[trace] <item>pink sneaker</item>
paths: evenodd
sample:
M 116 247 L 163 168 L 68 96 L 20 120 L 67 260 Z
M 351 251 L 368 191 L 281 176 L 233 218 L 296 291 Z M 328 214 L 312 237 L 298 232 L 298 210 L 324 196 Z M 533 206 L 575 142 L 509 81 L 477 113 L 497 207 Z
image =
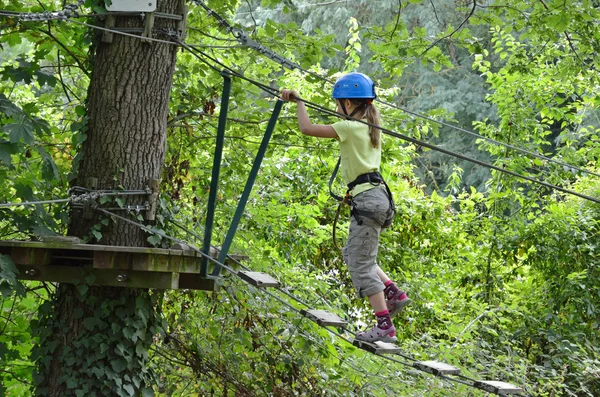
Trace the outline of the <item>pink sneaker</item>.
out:
M 375 342 L 379 341 L 391 343 L 392 342 L 396 342 L 397 340 L 395 327 L 392 325 L 389 329 L 383 330 L 377 326 L 367 331 L 363 331 L 358 333 L 356 337 L 357 340 L 368 342 Z
M 394 317 L 396 315 L 407 305 L 411 302 L 410 298 L 406 294 L 404 291 L 398 291 L 392 298 L 386 301 L 387 308 L 390 314 L 390 317 Z

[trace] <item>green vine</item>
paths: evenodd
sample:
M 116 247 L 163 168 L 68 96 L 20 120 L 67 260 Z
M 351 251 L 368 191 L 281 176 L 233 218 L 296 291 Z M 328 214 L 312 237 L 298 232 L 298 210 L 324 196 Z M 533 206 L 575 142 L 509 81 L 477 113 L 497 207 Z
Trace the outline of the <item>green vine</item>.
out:
M 51 382 L 63 390 L 63 395 L 84 396 L 97 395 L 126 397 L 155 395 L 150 385 L 155 383 L 153 373 L 148 366 L 148 350 L 156 338 L 163 334 L 163 322 L 158 303 L 161 293 L 119 288 L 113 288 L 111 292 L 113 299 L 100 299 L 99 287 L 92 287 L 82 283 L 76 286 L 61 284 L 53 300 L 59 304 L 61 300 L 67 300 L 65 307 L 71 307 L 72 311 L 68 313 L 57 313 L 49 302 L 44 303 L 39 309 L 39 319 L 32 324 L 32 334 L 39 342 L 32 352 L 32 359 L 35 363 L 34 381 L 37 396 L 46 396 Z M 58 329 L 69 330 L 66 334 L 73 340 L 66 346 L 54 336 L 59 334 Z M 72 324 L 81 324 L 83 328 L 79 329 Z M 94 281 L 88 277 L 86 282 Z

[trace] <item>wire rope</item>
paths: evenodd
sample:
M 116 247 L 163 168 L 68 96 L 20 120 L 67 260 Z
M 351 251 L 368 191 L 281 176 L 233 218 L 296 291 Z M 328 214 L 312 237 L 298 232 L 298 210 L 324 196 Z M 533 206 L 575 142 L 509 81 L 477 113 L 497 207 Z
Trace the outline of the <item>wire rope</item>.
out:
M 385 133 L 430 149 L 439 151 L 481 165 L 525 179 L 567 193 L 571 193 L 580 197 L 589 199 L 593 201 L 600 202 L 592 198 L 572 192 L 538 180 L 517 174 L 483 162 L 479 162 L 466 156 L 460 155 L 421 141 L 378 127 Z M 121 216 L 102 208 L 96 207 L 95 210 L 137 226 L 146 231 L 176 242 L 188 245 L 193 250 L 235 276 L 240 277 L 235 270 L 203 252 L 197 248 L 167 234 Z M 148 37 L 143 37 L 115 30 L 92 25 L 82 22 L 65 19 L 72 23 L 130 37 L 173 45 L 179 45 L 186 49 L 200 59 L 198 55 L 194 53 L 194 49 L 182 42 L 161 40 Z M 195 50 L 229 70 L 232 74 L 249 82 L 275 97 L 279 97 L 278 91 L 257 81 L 250 79 L 230 68 L 225 66 L 199 50 Z M 73 198 L 33 202 L 15 203 L 8 203 L 0 204 L 1 207 L 30 204 L 40 204 L 72 201 Z M 295 312 L 301 314 L 299 309 L 269 291 L 258 288 Z M 341 117 L 336 113 L 311 102 L 303 100 L 311 108 L 337 117 Z M 351 341 L 328 327 L 322 327 L 336 337 L 352 345 Z M 464 381 L 437 374 L 437 377 L 451 381 L 464 384 L 471 387 L 476 387 Z M 410 364 L 381 354 L 382 358 L 417 369 Z M 289 297 L 294 296 L 285 290 L 278 289 Z M 402 356 L 403 358 L 415 361 L 415 359 L 408 356 Z M 341 328 L 345 331 L 355 335 L 346 328 Z M 367 125 L 371 126 L 371 124 L 354 119 Z M 309 307 L 305 302 L 297 301 Z M 213 69 L 220 71 L 212 65 Z M 203 2 L 194 1 L 198 4 Z
M 4 203 L 0 203 L 0 208 L 16 207 L 21 206 L 39 205 L 46 204 L 61 203 L 70 202 L 72 198 L 70 198 L 66 199 L 45 200 L 37 201 L 18 202 Z
M 360 119 L 341 115 L 336 112 L 304 99 L 297 98 L 306 104 L 306 106 L 322 113 L 341 118 L 344 117 L 368 126 L 377 128 L 386 134 L 414 144 L 423 147 L 485 167 L 502 173 L 534 183 L 541 185 L 550 189 L 559 191 L 566 194 L 570 194 L 596 203 L 600 203 L 600 199 L 568 189 L 531 177 L 479 160 L 440 147 L 396 132 Z M 269 86 L 247 77 L 241 73 L 227 66 L 213 57 L 198 49 L 187 46 L 184 42 L 178 42 L 182 47 L 190 52 L 215 70 L 220 72 L 219 69 L 205 60 L 202 60 L 198 53 L 223 67 L 233 75 L 246 81 L 260 88 L 275 97 L 279 98 L 280 94 L 278 90 Z
M 220 262 L 211 256 L 206 254 L 196 247 L 183 240 L 173 237 L 159 230 L 155 230 L 147 226 L 111 212 L 97 206 L 95 210 L 105 214 L 136 226 L 146 231 L 160 236 L 164 238 L 178 243 L 187 245 L 191 249 L 198 253 L 212 262 L 226 270 L 231 274 L 243 280 L 236 270 Z M 268 295 L 290 309 L 297 314 L 304 317 L 299 309 L 294 306 L 280 297 L 263 288 L 258 288 L 259 290 Z M 382 358 L 423 372 L 427 372 L 421 369 L 403 361 L 386 355 L 376 355 Z M 442 374 L 438 374 L 434 376 L 450 381 L 463 384 L 467 386 L 479 389 L 472 384 L 460 379 L 456 379 Z M 351 341 L 342 335 L 336 332 L 329 327 L 321 327 L 334 336 L 352 345 Z M 342 330 L 356 336 L 356 334 L 344 327 L 341 327 Z M 404 358 L 413 361 L 418 361 L 415 359 L 405 355 L 399 355 Z M 228 254 L 228 260 L 232 258 Z M 276 289 L 280 291 L 281 289 Z
M 537 158 L 542 160 L 560 165 L 572 171 L 576 170 L 579 172 L 595 176 L 600 178 L 600 173 L 595 172 L 558 160 L 519 147 L 514 145 L 492 139 L 468 130 L 462 127 L 438 120 L 433 118 L 388 102 L 375 97 L 375 101 L 381 104 L 404 112 L 412 116 L 423 119 L 436 124 L 462 132 L 487 142 L 520 152 Z M 218 20 L 219 25 L 225 26 L 227 31 L 239 40 L 243 40 L 249 36 L 239 28 L 235 28 L 221 16 L 213 10 L 208 7 L 202 0 L 191 0 L 206 10 L 207 14 Z M 279 62 L 282 66 L 287 67 L 292 70 L 297 69 L 330 84 L 334 84 L 334 81 L 302 67 L 284 58 L 286 60 Z M 250 39 L 250 45 L 246 45 L 272 60 L 278 62 L 278 59 L 283 57 L 273 52 L 273 51 Z M 269 56 L 269 53 L 277 55 L 275 57 Z

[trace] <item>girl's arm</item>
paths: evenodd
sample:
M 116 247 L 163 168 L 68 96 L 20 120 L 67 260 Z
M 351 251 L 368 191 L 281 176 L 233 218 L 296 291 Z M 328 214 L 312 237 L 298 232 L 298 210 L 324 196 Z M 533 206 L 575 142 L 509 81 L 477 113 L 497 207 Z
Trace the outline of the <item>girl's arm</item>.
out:
M 312 124 L 308 115 L 304 102 L 299 100 L 299 96 L 294 90 L 282 90 L 282 99 L 288 101 L 297 103 L 297 116 L 300 130 L 303 134 L 321 138 L 332 138 L 337 139 L 338 135 L 337 134 L 331 125 Z

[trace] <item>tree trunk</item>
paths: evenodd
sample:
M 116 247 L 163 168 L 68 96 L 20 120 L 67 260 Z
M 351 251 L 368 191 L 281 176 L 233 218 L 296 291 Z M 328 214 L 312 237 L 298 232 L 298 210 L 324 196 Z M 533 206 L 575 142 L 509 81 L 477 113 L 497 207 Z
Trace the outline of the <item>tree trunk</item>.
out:
M 38 329 L 39 343 L 34 352 L 36 363 L 36 394 L 47 396 L 118 396 L 151 395 L 151 376 L 147 369 L 148 349 L 160 327 L 160 318 L 155 311 L 157 294 L 144 290 L 111 287 L 87 286 L 94 282 L 83 274 L 78 284 L 60 284 L 51 303 L 40 308 Z M 75 185 L 84 187 L 90 178 L 97 178 L 97 189 L 111 189 L 140 190 L 146 188 L 150 179 L 160 179 L 165 151 L 166 133 L 169 99 L 176 59 L 177 46 L 154 42 L 146 43 L 138 39 L 115 34 L 112 43 L 97 42 L 92 77 L 87 100 L 87 139 L 83 144 Z M 147 246 L 145 232 L 136 226 L 112 219 L 108 225 L 102 226 L 100 244 L 128 246 Z M 80 211 L 72 211 L 70 234 L 90 239 L 91 228 L 106 217 L 96 212 L 92 219 L 84 219 Z M 159 0 L 157 11 L 178 15 L 184 0 Z M 139 17 L 117 17 L 116 27 L 143 27 Z M 166 27 L 176 28 L 174 20 L 156 18 L 155 29 Z M 126 196 L 126 204 L 142 204 L 147 200 L 147 196 Z

